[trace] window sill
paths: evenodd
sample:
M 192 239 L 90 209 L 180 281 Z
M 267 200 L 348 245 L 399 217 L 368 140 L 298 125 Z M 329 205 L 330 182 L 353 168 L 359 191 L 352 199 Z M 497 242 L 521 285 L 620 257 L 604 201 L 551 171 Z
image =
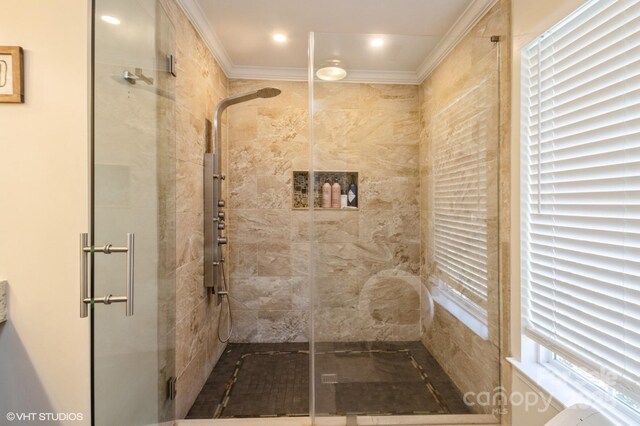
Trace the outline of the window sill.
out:
M 515 374 L 531 387 L 547 395 L 551 398 L 551 406 L 560 411 L 576 402 L 578 398 L 578 392 L 551 372 L 541 364 L 536 362 L 523 362 L 507 356 L 507 361 L 515 368 Z
M 467 327 L 484 340 L 488 340 L 489 334 L 486 318 L 480 318 L 473 310 L 466 306 L 466 304 L 458 300 L 459 299 L 447 291 L 441 290 L 436 286 L 431 289 L 431 296 L 436 303 L 455 317 Z
M 555 366 L 550 362 L 538 362 L 532 361 L 524 362 L 508 357 L 507 361 L 515 368 L 515 374 L 531 387 L 550 398 L 550 405 L 559 411 L 575 404 L 584 404 L 595 408 L 611 421 L 618 425 L 633 425 L 640 424 L 640 418 L 628 410 L 622 409 L 619 404 L 600 396 L 581 381 L 575 379 L 567 380 L 570 374 Z

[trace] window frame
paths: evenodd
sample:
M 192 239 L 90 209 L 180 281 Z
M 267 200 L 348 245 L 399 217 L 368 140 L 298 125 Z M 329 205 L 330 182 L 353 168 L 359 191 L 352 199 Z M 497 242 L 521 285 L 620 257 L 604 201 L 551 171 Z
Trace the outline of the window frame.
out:
M 516 216 L 512 222 L 514 226 L 511 232 L 514 248 L 511 253 L 513 257 L 511 261 L 514 285 L 516 284 L 512 306 L 517 314 L 512 320 L 515 332 L 511 335 L 515 345 L 515 358 L 506 358 L 513 367 L 540 389 L 548 393 L 554 400 L 553 407 L 563 408 L 576 403 L 585 403 L 595 407 L 607 417 L 619 424 L 640 424 L 640 410 L 633 409 L 620 400 L 612 397 L 602 388 L 595 384 L 596 378 L 589 378 L 587 373 L 580 375 L 574 369 L 581 368 L 566 360 L 560 360 L 559 355 L 527 336 L 524 330 L 524 307 L 521 294 L 525 289 L 521 277 L 521 266 L 523 255 L 521 245 L 525 240 L 523 226 L 526 222 L 522 221 L 521 188 L 523 181 L 523 165 L 521 158 L 524 141 L 521 132 L 524 124 L 521 119 L 522 106 L 521 91 L 522 83 L 520 74 L 525 60 L 521 52 L 554 29 L 562 25 L 598 0 L 590 0 L 583 3 L 547 30 L 535 36 L 529 36 L 525 43 L 514 43 L 514 69 L 515 95 L 513 123 L 517 123 L 512 141 L 512 163 L 513 167 L 512 184 L 514 189 L 511 200 L 513 206 L 511 212 Z

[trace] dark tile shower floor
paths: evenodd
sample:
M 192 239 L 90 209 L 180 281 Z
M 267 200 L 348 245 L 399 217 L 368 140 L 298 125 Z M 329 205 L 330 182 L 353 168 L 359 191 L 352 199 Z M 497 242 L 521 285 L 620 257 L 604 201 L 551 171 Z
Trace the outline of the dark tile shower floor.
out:
M 429 414 L 463 414 L 469 412 L 458 390 L 427 350 L 420 342 L 366 342 L 362 343 L 316 343 L 316 414 L 323 415 L 369 414 L 386 415 Z M 309 416 L 309 343 L 278 343 L 274 344 L 229 344 L 187 415 L 188 419 L 292 416 Z

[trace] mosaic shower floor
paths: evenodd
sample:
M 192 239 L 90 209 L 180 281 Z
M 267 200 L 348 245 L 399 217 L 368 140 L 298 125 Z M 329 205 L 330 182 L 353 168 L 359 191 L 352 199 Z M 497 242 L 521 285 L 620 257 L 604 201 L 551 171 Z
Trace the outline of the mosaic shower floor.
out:
M 455 386 L 422 344 L 418 342 L 367 342 L 363 343 L 316 343 L 316 415 L 372 414 L 383 415 L 432 414 L 465 414 L 469 412 Z M 187 419 L 304 416 L 309 416 L 309 343 L 278 343 L 274 344 L 229 344 L 189 412 Z

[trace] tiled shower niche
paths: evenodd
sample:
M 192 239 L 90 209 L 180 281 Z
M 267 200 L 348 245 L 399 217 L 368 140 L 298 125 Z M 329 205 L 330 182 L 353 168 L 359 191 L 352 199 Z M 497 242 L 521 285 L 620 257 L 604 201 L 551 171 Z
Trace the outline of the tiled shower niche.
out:
M 341 191 L 348 190 L 348 186 L 353 182 L 358 188 L 357 201 L 359 202 L 360 196 L 358 176 L 358 172 L 332 171 L 317 171 L 312 173 L 314 174 L 314 208 L 321 209 L 322 195 L 322 185 L 327 181 L 333 184 L 336 180 L 340 185 Z M 293 171 L 293 209 L 309 209 L 309 171 Z M 357 209 L 357 205 L 353 207 L 348 207 L 348 209 Z M 325 209 L 326 210 L 341 210 L 339 209 Z

